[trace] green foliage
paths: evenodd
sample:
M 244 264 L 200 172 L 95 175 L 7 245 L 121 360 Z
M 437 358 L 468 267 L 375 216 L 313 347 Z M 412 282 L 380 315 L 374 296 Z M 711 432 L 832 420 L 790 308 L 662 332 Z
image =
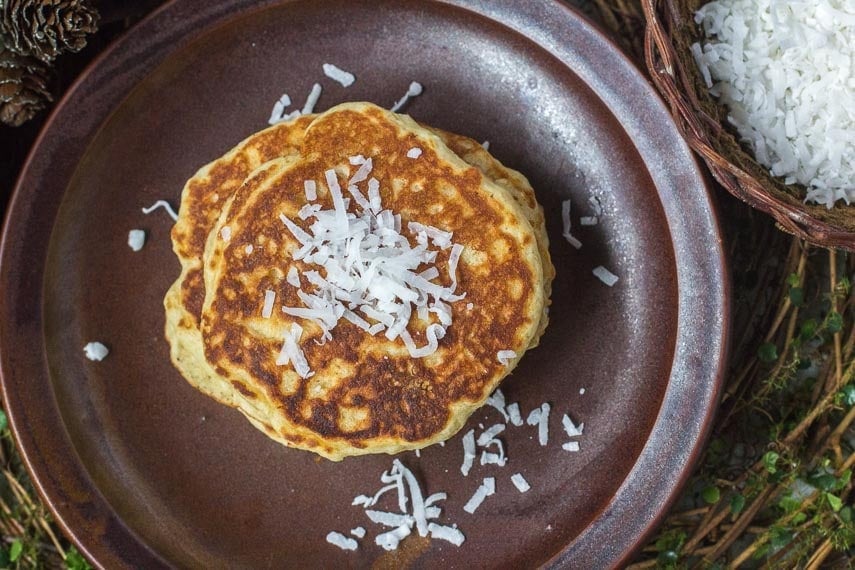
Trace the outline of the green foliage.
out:
M 9 552 L 9 562 L 16 562 L 22 554 L 23 549 L 23 545 L 22 541 L 18 539 L 13 542 L 10 547 Z
M 736 515 L 740 513 L 744 509 L 746 501 L 745 496 L 741 494 L 736 494 L 731 498 L 730 505 L 730 509 L 732 514 Z
M 704 501 L 708 504 L 714 504 L 719 502 L 720 498 L 720 490 L 715 486 L 709 486 L 704 488 L 702 492 L 702 497 Z
M 687 538 L 686 533 L 678 529 L 675 529 L 662 534 L 657 540 L 655 545 L 658 552 L 657 561 L 659 566 L 665 568 L 675 568 L 679 560 L 679 552 Z
M 774 451 L 770 451 L 763 455 L 763 464 L 767 472 L 772 475 L 776 474 L 778 471 L 777 465 L 781 455 Z
M 849 407 L 855 405 L 855 384 L 847 384 L 838 393 L 836 399 L 836 403 L 839 405 L 843 405 Z
M 65 558 L 65 566 L 67 570 L 92 570 L 92 567 L 80 553 L 72 546 L 68 551 Z
M 777 346 L 773 343 L 767 343 L 769 342 L 763 344 L 759 347 L 757 355 L 760 360 L 765 363 L 770 363 L 775 362 L 778 358 Z

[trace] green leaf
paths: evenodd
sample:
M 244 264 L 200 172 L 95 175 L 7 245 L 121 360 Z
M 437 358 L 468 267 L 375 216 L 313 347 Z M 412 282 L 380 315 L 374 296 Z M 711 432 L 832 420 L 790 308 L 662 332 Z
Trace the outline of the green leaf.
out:
M 802 324 L 800 330 L 800 335 L 801 339 L 807 341 L 814 337 L 818 324 L 815 319 L 806 319 Z
M 738 514 L 744 509 L 746 500 L 742 494 L 736 494 L 731 498 L 730 505 L 730 509 L 733 514 Z
M 837 512 L 841 510 L 843 504 L 841 499 L 835 495 L 829 493 L 825 493 L 825 497 L 834 512 Z
M 852 469 L 846 469 L 837 480 L 834 486 L 834 490 L 840 490 L 847 486 L 851 480 L 852 474 Z
M 784 547 L 792 541 L 793 535 L 790 531 L 780 527 L 772 527 L 770 534 L 770 545 L 773 550 L 778 550 Z
M 769 363 L 775 362 L 778 358 L 777 348 L 775 344 L 771 343 L 764 343 L 759 347 L 758 352 L 758 357 L 762 362 Z
M 852 522 L 853 516 L 852 507 L 846 506 L 839 511 L 839 515 L 842 521 L 848 524 Z
M 9 555 L 8 551 L 5 549 L 0 549 L 0 568 L 6 568 L 10 565 Z
M 93 570 L 93 568 L 79 552 L 72 546 L 68 551 L 65 558 L 65 565 L 67 570 Z
M 808 478 L 808 482 L 813 486 L 822 491 L 829 491 L 833 489 L 837 481 L 836 477 L 830 473 L 824 472 L 822 473 L 814 474 Z
M 782 509 L 786 513 L 790 513 L 796 511 L 800 507 L 802 502 L 801 499 L 795 497 L 791 494 L 786 494 L 780 499 L 778 503 L 778 507 Z
M 794 306 L 799 307 L 804 304 L 804 293 L 803 288 L 799 287 L 792 287 L 789 291 L 789 297 L 791 302 Z
M 19 558 L 22 553 L 23 549 L 23 543 L 19 540 L 15 540 L 12 544 L 9 551 L 9 561 L 14 562 Z
M 2 432 L 6 430 L 8 426 L 8 419 L 6 413 L 2 410 L 0 410 L 0 432 Z
M 802 523 L 807 519 L 807 515 L 803 512 L 799 512 L 794 515 L 792 521 L 793 525 L 798 525 Z
M 838 399 L 839 403 L 847 406 L 851 406 L 855 405 L 855 384 L 848 384 L 842 388 L 838 394 Z
M 708 504 L 714 504 L 719 502 L 720 498 L 720 492 L 718 488 L 714 486 L 709 486 L 704 488 L 702 492 L 702 497 L 704 501 Z
M 794 273 L 793 273 L 788 276 L 787 280 L 787 284 L 792 288 L 793 287 L 797 287 L 799 284 L 800 280 L 798 274 Z
M 777 463 L 780 458 L 779 454 L 773 451 L 770 451 L 763 455 L 763 462 L 764 466 L 768 473 L 773 474 L 777 473 Z
M 828 315 L 826 322 L 826 326 L 828 331 L 833 334 L 840 332 L 843 326 L 843 319 L 841 314 L 833 311 Z

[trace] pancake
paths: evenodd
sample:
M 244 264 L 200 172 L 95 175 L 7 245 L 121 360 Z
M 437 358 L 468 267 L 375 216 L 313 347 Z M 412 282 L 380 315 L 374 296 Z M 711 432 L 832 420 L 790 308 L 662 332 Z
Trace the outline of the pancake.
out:
M 515 191 L 509 176 L 503 186 L 493 181 L 449 149 L 441 138 L 409 119 L 368 104 L 343 104 L 312 120 L 299 147 L 299 160 L 287 157 L 268 162 L 251 175 L 225 205 L 210 235 L 203 255 L 205 299 L 200 318 L 205 357 L 219 377 L 227 379 L 237 397 L 232 403 L 275 440 L 337 460 L 350 455 L 417 449 L 451 437 L 507 375 L 525 351 L 536 343 L 545 325 L 544 313 L 552 270 L 541 225 L 536 232 L 529 219 L 533 211 L 543 216 L 535 201 L 526 209 L 524 195 Z M 412 317 L 405 330 L 412 339 L 409 349 L 401 339 L 369 334 L 348 320 L 339 320 L 329 339 L 314 319 L 284 315 L 278 307 L 303 307 L 297 288 L 288 282 L 285 274 L 293 264 L 302 273 L 300 289 L 312 290 L 306 280 L 312 264 L 291 257 L 300 244 L 277 217 L 298 220 L 298 212 L 306 203 L 303 181 L 317 180 L 317 204 L 330 211 L 335 207 L 324 180 L 326 171 L 334 166 L 342 183 L 358 169 L 349 159 L 357 155 L 374 157 L 372 176 L 378 180 L 383 206 L 402 216 L 401 232 L 415 244 L 418 231 L 406 229 L 411 221 L 453 232 L 454 242 L 464 247 L 456 273 L 459 290 L 465 292 L 465 300 L 447 300 L 453 320 L 438 343 L 430 337 L 437 317 Z M 311 372 L 300 371 L 293 356 L 289 366 L 276 365 L 284 337 L 296 322 L 303 329 L 298 342 Z M 434 264 L 444 287 L 452 287 L 449 247 L 437 249 Z M 260 315 L 265 291 L 276 292 L 276 309 L 268 319 Z M 436 350 L 423 358 L 412 357 L 412 349 L 434 343 Z M 499 351 L 512 351 L 517 355 L 504 365 L 496 358 Z M 407 158 L 407 152 L 418 147 L 423 152 L 417 159 Z
M 174 250 L 182 265 L 182 272 L 167 293 L 164 302 L 166 313 L 165 336 L 170 345 L 172 363 L 193 387 L 222 403 L 241 410 L 256 409 L 258 398 L 246 398 L 225 378 L 216 373 L 205 358 L 202 338 L 198 326 L 205 291 L 201 270 L 205 242 L 225 203 L 250 173 L 264 163 L 279 157 L 298 157 L 298 148 L 306 129 L 316 116 L 311 115 L 275 125 L 250 136 L 220 158 L 203 167 L 185 184 L 177 221 L 172 232 Z M 503 165 L 473 139 L 426 126 L 466 162 L 476 167 L 488 178 L 507 189 L 522 208 L 534 230 L 544 269 L 544 297 L 550 298 L 554 269 L 550 261 L 542 207 L 537 203 L 532 187 L 522 174 Z M 250 417 L 250 421 L 274 439 L 284 443 L 271 428 Z M 533 340 L 534 347 L 548 323 L 545 307 L 539 332 Z

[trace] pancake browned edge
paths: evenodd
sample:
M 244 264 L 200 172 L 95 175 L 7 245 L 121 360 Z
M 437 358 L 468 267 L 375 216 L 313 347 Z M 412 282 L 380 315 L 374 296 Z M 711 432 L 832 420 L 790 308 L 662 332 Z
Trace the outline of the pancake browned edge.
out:
M 402 431 L 392 438 L 374 437 L 371 446 L 359 441 L 359 434 L 352 431 L 333 441 L 337 434 L 302 433 L 302 427 L 277 416 L 282 403 L 254 377 L 241 381 L 213 369 L 202 355 L 202 338 L 197 327 L 199 310 L 198 301 L 206 292 L 200 276 L 199 245 L 206 234 L 215 235 L 211 228 L 212 221 L 243 178 L 273 156 L 285 156 L 284 160 L 276 161 L 276 168 L 286 168 L 296 156 L 306 128 L 316 117 L 305 117 L 294 122 L 277 125 L 250 137 L 229 153 L 201 170 L 185 187 L 179 221 L 173 234 L 176 253 L 182 261 L 182 274 L 170 290 L 165 301 L 167 312 L 167 337 L 171 344 L 173 362 L 191 384 L 201 391 L 243 412 L 255 426 L 274 439 L 288 445 L 310 449 L 332 459 L 340 459 L 346 455 L 417 448 L 445 439 L 456 431 L 471 411 L 480 405 L 492 389 L 483 391 L 478 398 L 469 398 L 464 404 L 447 402 L 451 420 L 431 438 L 415 437 Z M 526 220 L 535 240 L 542 270 L 542 299 L 548 299 L 554 270 L 550 261 L 542 211 L 529 184 L 521 174 L 503 166 L 476 142 L 465 137 L 431 129 L 442 141 L 428 137 L 441 151 L 455 158 L 442 143 L 483 173 L 496 195 L 515 204 L 517 213 Z M 542 303 L 539 325 L 530 339 L 528 347 L 535 346 L 546 325 L 546 303 Z M 513 366 L 510 366 L 492 382 L 493 387 Z M 267 165 L 259 169 L 263 173 L 273 166 Z M 517 351 L 521 355 L 527 346 Z

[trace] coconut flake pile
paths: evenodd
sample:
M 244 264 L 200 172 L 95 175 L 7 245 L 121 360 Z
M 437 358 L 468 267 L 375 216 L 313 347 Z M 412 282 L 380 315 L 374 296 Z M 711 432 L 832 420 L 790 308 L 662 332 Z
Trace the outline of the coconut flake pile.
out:
M 752 149 L 757 160 L 787 184 L 800 183 L 808 188 L 806 200 L 832 207 L 836 201 L 855 202 L 855 108 L 855 3 L 851 0 L 817 0 L 794 2 L 770 0 L 720 0 L 708 3 L 696 13 L 695 19 L 705 30 L 708 42 L 692 45 L 693 55 L 711 93 L 729 108 L 729 120 L 737 129 L 741 137 Z
M 435 522 L 442 515 L 442 510 L 437 504 L 447 498 L 446 493 L 435 493 L 426 497 L 414 474 L 400 460 L 394 459 L 392 469 L 382 474 L 381 481 L 384 485 L 374 496 L 362 495 L 355 497 L 352 504 L 363 507 L 366 515 L 372 522 L 391 529 L 376 536 L 374 543 L 386 550 L 395 550 L 401 541 L 415 531 L 422 537 L 429 536 L 433 538 L 447 541 L 459 547 L 465 540 L 463 533 L 454 525 L 442 525 Z M 383 496 L 390 491 L 396 491 L 398 511 L 373 509 Z
M 93 361 L 101 361 L 109 354 L 109 350 L 103 343 L 95 341 L 87 343 L 83 348 L 86 358 Z
M 297 287 L 302 306 L 281 308 L 289 316 L 310 320 L 321 329 L 324 341 L 332 338 L 332 331 L 343 318 L 373 336 L 382 332 L 388 340 L 401 339 L 413 359 L 434 354 L 452 321 L 451 304 L 466 297 L 457 293 L 457 267 L 464 247 L 452 242 L 453 233 L 411 221 L 406 227 L 415 238 L 415 245 L 403 234 L 401 216 L 382 207 L 379 181 L 370 176 L 373 166 L 371 158 L 355 157 L 351 162 L 360 166 L 348 181 L 340 181 L 333 169 L 325 171 L 325 181 L 333 202 L 333 210 L 311 202 L 317 184 L 308 180 L 304 186 L 309 203 L 301 209 L 297 221 L 280 214 L 280 219 L 299 245 L 292 257 L 310 267 L 297 275 L 290 269 L 288 283 Z M 418 346 L 407 328 L 414 315 L 424 326 L 425 344 Z M 439 282 L 441 274 L 435 263 L 441 250 L 448 250 L 447 286 Z M 286 338 L 283 354 L 290 350 L 288 360 L 294 362 L 292 341 L 298 336 L 292 331 Z M 344 198 L 342 185 L 352 197 Z M 298 222 L 309 226 L 305 230 Z

